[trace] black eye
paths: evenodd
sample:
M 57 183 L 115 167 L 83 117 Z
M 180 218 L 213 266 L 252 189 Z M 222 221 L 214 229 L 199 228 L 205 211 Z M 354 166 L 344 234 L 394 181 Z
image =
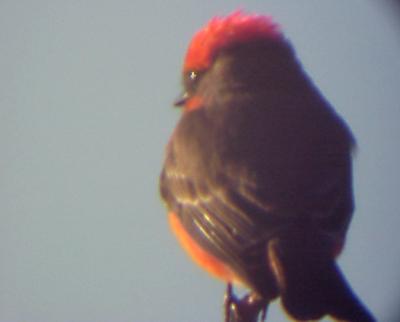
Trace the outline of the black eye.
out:
M 188 71 L 184 76 L 184 84 L 185 88 L 188 92 L 192 92 L 196 89 L 197 85 L 198 84 L 201 77 L 201 73 L 197 71 Z
M 195 81 L 198 75 L 197 72 L 193 71 L 192 70 L 189 74 L 189 78 L 193 81 Z

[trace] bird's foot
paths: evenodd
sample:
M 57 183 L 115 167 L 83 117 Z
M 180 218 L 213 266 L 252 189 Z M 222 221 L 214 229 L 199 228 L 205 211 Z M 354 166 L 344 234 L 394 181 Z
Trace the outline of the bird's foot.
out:
M 225 322 L 255 322 L 259 321 L 259 315 L 262 322 L 266 320 L 266 315 L 268 304 L 266 300 L 261 298 L 255 294 L 251 293 L 245 296 L 241 299 L 238 299 L 233 293 L 231 284 L 228 284 L 224 299 L 225 313 Z

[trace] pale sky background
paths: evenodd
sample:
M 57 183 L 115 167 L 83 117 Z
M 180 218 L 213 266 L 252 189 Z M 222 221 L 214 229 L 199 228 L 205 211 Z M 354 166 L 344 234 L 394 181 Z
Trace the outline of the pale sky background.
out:
M 178 246 L 167 225 L 166 214 L 158 194 L 158 177 L 162 163 L 164 146 L 180 114 L 170 104 L 180 91 L 179 78 L 183 55 L 192 34 L 215 14 L 226 14 L 239 7 L 252 12 L 273 14 L 293 44 L 305 68 L 328 99 L 351 125 L 359 144 L 354 165 L 357 210 L 349 232 L 347 247 L 340 259 L 340 265 L 356 291 L 381 322 L 396 322 L 400 313 L 400 177 L 399 173 L 400 103 L 400 26 L 398 13 L 383 0 L 231 1 L 214 0 L 122 1 L 0 0 L 0 322 L 222 322 L 222 299 L 225 286 L 192 264 Z M 268 321 L 286 321 L 277 304 L 271 306 Z

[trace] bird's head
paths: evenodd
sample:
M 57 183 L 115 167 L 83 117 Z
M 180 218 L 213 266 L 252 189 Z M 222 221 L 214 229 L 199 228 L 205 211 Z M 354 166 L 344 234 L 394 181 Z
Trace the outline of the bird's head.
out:
M 215 17 L 194 35 L 187 50 L 183 66 L 183 81 L 184 91 L 182 96 L 175 103 L 176 107 L 182 106 L 186 111 L 196 109 L 204 105 L 204 87 L 213 88 L 213 94 L 228 87 L 230 91 L 268 86 L 267 81 L 271 82 L 271 74 L 279 74 L 279 69 L 289 61 L 293 61 L 291 49 L 280 30 L 279 26 L 268 16 L 252 14 L 246 14 L 241 11 L 236 11 L 225 17 Z M 275 84 L 278 79 L 274 77 Z

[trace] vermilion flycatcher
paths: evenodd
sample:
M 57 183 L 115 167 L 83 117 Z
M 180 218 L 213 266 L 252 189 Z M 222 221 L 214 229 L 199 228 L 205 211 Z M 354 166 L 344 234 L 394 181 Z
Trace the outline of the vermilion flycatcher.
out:
M 274 22 L 268 17 L 237 12 L 228 16 L 214 18 L 194 36 L 189 46 L 183 66 L 184 96 L 176 103 L 183 108 L 183 114 L 167 146 L 165 162 L 160 181 L 161 194 L 168 207 L 170 224 L 182 246 L 198 264 L 210 273 L 228 283 L 242 284 L 252 291 L 242 302 L 229 298 L 227 312 L 239 316 L 253 310 L 253 318 L 273 299 L 280 297 L 284 308 L 291 318 L 298 320 L 316 320 L 327 314 L 336 319 L 355 322 L 374 320 L 354 295 L 335 262 L 337 255 L 341 252 L 353 210 L 351 153 L 354 141 L 349 128 L 316 89 L 299 64 L 290 45 Z

